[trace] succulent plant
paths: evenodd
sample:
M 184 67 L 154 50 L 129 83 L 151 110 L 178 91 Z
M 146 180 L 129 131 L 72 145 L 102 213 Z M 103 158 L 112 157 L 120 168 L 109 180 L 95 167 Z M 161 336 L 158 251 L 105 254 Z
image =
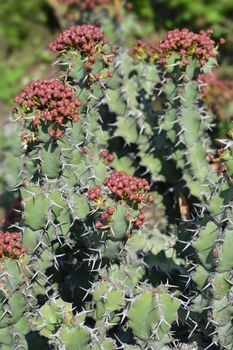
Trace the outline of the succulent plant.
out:
M 6 220 L 0 233 L 1 296 L 0 341 L 3 349 L 31 349 L 37 344 L 43 349 L 65 350 L 111 349 L 160 350 L 179 349 L 232 349 L 232 343 L 232 212 L 232 130 L 223 141 L 217 157 L 208 153 L 213 151 L 210 135 L 213 115 L 209 115 L 202 97 L 203 90 L 200 75 L 209 72 L 216 63 L 217 45 L 211 38 L 211 30 L 195 34 L 186 29 L 170 31 L 158 44 L 149 44 L 139 41 L 129 50 L 113 47 L 101 29 L 93 24 L 72 26 L 59 35 L 50 45 L 51 51 L 57 54 L 56 62 L 61 69 L 61 77 L 32 81 L 15 100 L 17 106 L 13 112 L 14 123 L 12 153 L 3 152 L 3 170 L 14 158 L 15 162 L 7 177 L 1 175 L 8 192 L 13 191 L 21 204 L 14 207 L 19 214 L 11 223 Z M 150 228 L 147 221 L 147 210 L 164 210 L 166 216 L 164 225 L 157 222 Z M 214 172 L 213 164 L 219 168 Z

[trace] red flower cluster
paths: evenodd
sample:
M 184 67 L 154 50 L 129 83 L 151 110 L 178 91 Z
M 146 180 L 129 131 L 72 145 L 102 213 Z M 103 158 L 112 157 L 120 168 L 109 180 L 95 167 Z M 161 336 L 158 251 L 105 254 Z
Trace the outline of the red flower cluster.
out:
M 95 225 L 96 228 L 99 229 L 109 224 L 112 220 L 112 215 L 116 208 L 112 207 L 108 207 L 106 212 L 102 212 L 101 217 L 102 221 L 97 221 Z M 142 226 L 145 219 L 145 215 L 141 212 L 140 213 L 137 217 L 134 222 L 134 225 L 139 228 L 140 227 Z M 110 209 L 111 211 L 113 210 L 112 214 L 109 213 Z
M 210 94 L 211 95 L 215 95 L 217 98 L 220 94 L 224 101 L 224 102 L 228 102 L 233 100 L 233 81 L 229 81 L 221 79 L 218 79 L 216 75 L 211 73 L 209 74 L 201 74 L 198 79 L 199 83 L 203 84 L 201 87 L 201 93 L 202 97 L 205 97 Z
M 94 188 L 90 190 L 89 190 L 87 194 L 88 194 L 88 199 L 90 200 L 94 200 L 98 199 L 101 193 L 101 188 L 102 187 L 98 186 Z
M 32 81 L 20 95 L 15 98 L 15 102 L 20 105 L 25 113 L 31 113 L 34 108 L 35 114 L 32 122 L 30 122 L 29 128 L 35 129 L 39 125 L 53 125 L 53 128 L 49 132 L 49 136 L 55 136 L 58 140 L 62 135 L 62 129 L 67 121 L 77 122 L 79 118 L 79 107 L 81 104 L 79 99 L 75 97 L 72 89 L 57 79 L 44 79 L 42 80 Z
M 20 242 L 21 234 L 18 232 L 6 232 L 0 231 L 0 257 L 6 256 L 9 257 L 18 257 L 25 253 L 27 250 L 27 248 L 23 247 Z
M 107 225 L 108 224 L 112 221 L 112 214 L 115 212 L 116 208 L 117 207 L 115 207 L 110 206 L 106 208 L 106 211 L 102 212 L 100 216 L 102 221 L 100 221 L 100 220 L 95 223 L 95 227 L 98 229 L 102 227 Z
M 110 189 L 111 193 L 124 200 L 128 199 L 133 202 L 152 202 L 154 198 L 150 195 L 147 195 L 147 192 L 150 191 L 150 186 L 145 178 L 142 179 L 129 175 L 125 172 L 121 171 L 113 171 L 110 176 L 104 180 L 104 185 Z
M 147 62 L 151 63 L 155 63 L 158 60 L 159 56 L 159 49 L 158 44 L 154 43 L 155 44 L 150 44 L 145 41 L 141 39 L 140 39 L 138 40 L 137 40 L 131 48 L 130 47 L 129 53 L 131 56 L 138 60 Z
M 74 26 L 62 32 L 49 46 L 52 52 L 67 50 L 77 50 L 81 53 L 83 53 L 86 55 L 93 55 L 97 52 L 98 48 L 102 46 L 108 42 L 108 39 L 104 35 L 100 28 L 94 25 L 90 24 L 86 24 L 78 26 Z
M 134 223 L 135 226 L 140 227 L 142 226 L 145 219 L 145 216 L 142 211 L 141 211 L 139 215 L 137 217 Z
M 213 32 L 210 28 L 206 31 L 202 30 L 198 33 L 194 33 L 185 28 L 183 29 L 175 29 L 168 32 L 160 42 L 159 47 L 159 51 L 161 59 L 160 62 L 165 63 L 167 58 L 173 53 L 177 53 L 181 57 L 182 61 L 185 65 L 189 64 L 188 57 L 192 57 L 196 58 L 201 66 L 202 66 L 207 62 L 210 57 L 215 57 L 217 53 L 215 45 L 215 41 L 210 38 Z M 220 44 L 224 44 L 224 39 L 220 39 Z
M 85 24 L 78 26 L 74 26 L 68 29 L 63 32 L 49 45 L 50 49 L 54 52 L 74 51 L 78 51 L 81 55 L 85 62 L 85 67 L 88 72 L 91 73 L 93 66 L 97 59 L 100 59 L 106 67 L 113 62 L 114 56 L 115 48 L 109 48 L 109 52 L 107 53 L 105 45 L 108 41 L 100 28 L 94 25 L 90 24 Z M 97 80 L 101 77 L 99 72 L 95 72 L 95 77 Z M 105 78 L 111 78 L 112 74 L 110 70 Z
M 100 158 L 104 159 L 104 160 L 108 165 L 108 163 L 113 161 L 115 158 L 114 154 L 110 153 L 107 149 L 103 149 L 105 150 L 101 150 L 100 153 Z
M 202 98 L 204 98 L 209 94 L 211 86 L 212 86 L 216 83 L 217 79 L 218 78 L 214 75 L 216 74 L 209 73 L 207 74 L 203 74 L 199 75 L 198 80 L 198 81 L 200 84 L 200 90 Z
M 223 119 L 230 117 L 224 114 L 224 110 L 226 106 L 232 102 L 233 98 L 233 81 L 229 81 L 220 79 L 214 74 L 200 74 L 198 81 L 200 85 L 200 92 L 202 97 L 207 103 L 212 111 L 216 114 Z M 229 116 L 232 117 L 232 115 Z
M 118 206 L 114 207 L 109 206 L 106 210 L 101 213 L 101 220 L 97 221 L 95 225 L 96 228 L 99 229 L 110 224 L 108 223 L 111 223 L 112 219 L 112 215 L 115 211 L 117 207 Z M 141 210 L 139 214 L 134 221 L 134 225 L 139 228 L 140 227 L 142 226 L 145 219 L 145 216 Z M 130 219 L 130 215 L 126 213 L 127 219 L 131 220 Z
M 108 207 L 107 210 L 101 213 L 101 220 L 100 220 L 95 223 L 95 227 L 98 229 L 99 229 L 108 225 L 111 223 L 112 219 L 112 215 L 116 209 L 118 207 Z M 139 228 L 140 227 L 142 226 L 145 219 L 145 216 L 142 211 L 141 211 L 134 221 L 134 225 Z M 129 215 L 127 215 L 127 219 L 130 219 Z
M 146 194 L 151 189 L 146 179 L 142 179 L 128 175 L 128 174 L 122 171 L 114 171 L 110 176 L 104 180 L 104 184 L 107 188 L 107 194 L 106 192 L 106 188 L 98 186 L 88 191 L 87 195 L 89 200 L 95 202 L 101 210 L 100 218 L 95 224 L 96 229 L 105 228 L 112 224 L 113 220 L 112 216 L 119 205 L 123 205 L 127 208 L 126 212 L 126 216 L 127 220 L 133 222 L 135 227 L 139 227 L 143 224 L 145 217 L 141 208 L 140 211 L 136 218 L 132 219 L 130 214 L 131 210 L 131 205 L 136 204 L 136 206 L 140 203 L 147 203 L 152 202 L 155 198 L 151 195 Z M 115 199 L 111 196 L 116 194 L 115 201 L 115 206 L 110 206 L 106 204 L 108 198 Z M 129 203 L 129 201 L 133 203 Z

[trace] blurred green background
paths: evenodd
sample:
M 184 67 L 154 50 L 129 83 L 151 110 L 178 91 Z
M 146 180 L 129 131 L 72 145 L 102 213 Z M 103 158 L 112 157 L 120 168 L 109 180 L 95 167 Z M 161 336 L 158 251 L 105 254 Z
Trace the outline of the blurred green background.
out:
M 52 58 L 47 48 L 49 42 L 58 32 L 62 30 L 67 23 L 63 21 L 59 7 L 62 7 L 61 0 L 2 0 L 0 6 L 0 43 L 1 47 L 0 54 L 0 118 L 4 118 L 12 104 L 12 99 L 29 80 L 39 78 L 46 75 L 51 75 L 51 69 L 48 65 Z M 233 0 L 197 0 L 193 1 L 187 0 L 132 0 L 134 6 L 132 11 L 136 12 L 145 30 L 145 35 L 148 37 L 149 32 L 153 38 L 153 31 L 159 38 L 166 30 L 178 27 L 186 27 L 192 30 L 197 30 L 212 27 L 216 38 L 223 37 L 226 39 L 227 43 L 221 51 L 221 67 L 219 71 L 220 76 L 230 79 L 233 75 L 232 71 L 233 49 Z

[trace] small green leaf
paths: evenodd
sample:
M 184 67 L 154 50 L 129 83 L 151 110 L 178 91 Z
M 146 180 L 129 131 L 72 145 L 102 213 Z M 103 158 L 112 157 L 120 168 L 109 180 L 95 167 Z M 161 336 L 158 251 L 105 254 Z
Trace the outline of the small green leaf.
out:
M 154 298 L 152 293 L 148 291 L 142 294 L 132 305 L 128 313 L 128 317 L 130 321 L 130 325 L 135 335 L 142 340 L 147 341 L 151 335 L 152 331 L 152 327 L 158 322 L 159 316 L 154 304 Z
M 87 198 L 85 195 L 79 195 L 77 194 L 72 196 L 73 205 L 75 213 L 77 216 L 77 218 L 81 220 L 86 218 L 90 211 L 90 209 Z
M 130 143 L 136 143 L 138 138 L 137 124 L 135 119 L 132 117 L 118 117 L 117 122 L 117 130 L 116 128 L 115 136 L 120 136 Z
M 116 113 L 118 115 L 124 115 L 126 110 L 126 104 L 119 90 L 109 90 L 111 89 L 107 90 L 106 95 L 107 102 L 111 111 Z
M 87 350 L 87 347 L 89 342 L 90 336 L 89 332 L 85 328 L 81 328 L 78 326 L 74 327 L 70 327 L 64 326 L 66 327 L 63 327 L 60 333 L 61 340 L 63 341 L 66 347 L 66 350 Z
M 112 216 L 113 223 L 111 233 L 112 239 L 116 240 L 120 240 L 124 238 L 126 234 L 129 224 L 127 219 L 126 216 L 126 210 L 125 206 L 121 205 L 118 205 L 116 210 L 115 211 Z
M 34 198 L 32 198 L 25 203 L 25 221 L 26 225 L 31 226 L 29 227 L 35 230 L 38 230 L 46 226 L 48 214 L 49 207 L 50 205 L 49 200 L 41 194 L 36 194 Z
M 61 151 L 59 147 L 55 144 L 49 143 L 48 144 L 44 146 L 41 155 L 42 160 L 41 164 L 42 172 L 49 178 L 57 178 L 59 175 L 60 170 L 61 166 L 60 159 Z

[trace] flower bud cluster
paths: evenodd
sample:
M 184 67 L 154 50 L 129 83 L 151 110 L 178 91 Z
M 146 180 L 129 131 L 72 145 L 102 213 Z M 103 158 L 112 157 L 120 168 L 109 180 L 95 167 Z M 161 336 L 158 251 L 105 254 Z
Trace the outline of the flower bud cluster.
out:
M 207 97 L 210 92 L 211 87 L 216 83 L 217 78 L 215 74 L 211 73 L 206 73 L 208 74 L 200 74 L 198 78 L 198 81 L 200 85 L 200 90 L 201 96 L 204 100 Z
M 113 213 L 116 211 L 117 205 L 115 206 L 108 206 L 105 210 L 104 209 L 100 215 L 100 220 L 99 220 L 95 223 L 95 227 L 98 229 L 108 226 L 112 221 L 113 220 L 112 217 Z
M 130 49 L 129 52 L 130 56 L 134 57 L 136 60 L 143 61 L 150 63 L 154 63 L 158 60 L 159 56 L 159 49 L 158 44 L 154 43 L 155 44 L 150 44 L 145 41 L 146 40 L 140 39 L 138 39 Z
M 77 122 L 79 118 L 79 108 L 81 104 L 79 99 L 74 94 L 73 90 L 57 79 L 44 79 L 30 82 L 23 92 L 18 96 L 15 97 L 15 102 L 22 107 L 25 113 L 30 113 L 34 111 L 34 115 L 31 122 L 29 118 L 25 118 L 25 122 L 29 121 L 29 125 L 26 126 L 32 130 L 36 130 L 37 126 L 52 125 L 53 128 L 49 130 L 49 135 L 58 139 L 62 136 L 62 131 L 67 121 Z
M 105 164 L 107 164 L 113 161 L 115 158 L 114 154 L 111 153 L 106 149 L 102 150 L 100 152 L 100 158 L 104 159 Z
M 198 81 L 200 85 L 200 92 L 202 97 L 207 103 L 212 111 L 216 114 L 223 119 L 227 117 L 224 112 L 225 107 L 232 102 L 233 98 L 233 81 L 229 81 L 220 79 L 214 74 L 200 74 Z
M 25 253 L 27 250 L 27 248 L 23 247 L 20 242 L 21 236 L 22 235 L 18 232 L 6 232 L 0 231 L 0 257 L 6 256 L 7 257 L 18 257 Z
M 101 214 L 101 220 L 98 220 L 95 224 L 96 229 L 100 229 L 110 225 L 113 220 L 112 218 L 112 214 L 113 214 L 117 207 L 107 207 L 106 211 L 103 211 Z M 144 216 L 143 211 L 140 211 L 139 215 L 135 218 L 133 223 L 136 228 L 138 228 L 142 226 L 145 219 L 145 214 Z M 128 221 L 132 221 L 130 217 L 129 213 L 126 213 L 126 217 Z
M 98 186 L 88 191 L 87 195 L 89 200 L 93 202 L 98 205 L 98 210 L 101 210 L 99 220 L 95 223 L 95 227 L 98 229 L 110 227 L 113 222 L 113 215 L 115 211 L 119 205 L 124 205 L 127 209 L 125 214 L 127 221 L 132 222 L 135 228 L 139 228 L 143 224 L 145 217 L 142 209 L 139 210 L 139 213 L 136 217 L 132 218 L 131 213 L 133 209 L 138 210 L 139 203 L 141 205 L 152 202 L 155 198 L 153 196 L 147 194 L 150 189 L 150 187 L 146 179 L 142 179 L 128 175 L 127 173 L 114 171 L 109 177 L 104 180 L 104 187 Z M 107 205 L 107 202 L 109 199 L 114 200 L 114 205 L 112 206 Z
M 165 34 L 164 38 L 160 42 L 159 46 L 160 60 L 161 63 L 166 63 L 166 59 L 173 53 L 177 53 L 180 57 L 184 66 L 189 64 L 188 58 L 191 57 L 196 58 L 202 67 L 211 57 L 215 57 L 217 53 L 215 41 L 210 38 L 213 33 L 211 29 L 206 30 L 202 30 L 198 33 L 194 33 L 185 28 L 182 29 L 176 29 L 172 30 Z M 224 39 L 220 39 L 220 44 L 224 44 Z
M 121 171 L 113 171 L 109 177 L 104 180 L 104 185 L 109 188 L 111 194 L 116 196 L 117 198 L 127 200 L 127 199 L 132 202 L 142 202 L 147 203 L 153 201 L 153 196 L 147 195 L 147 192 L 150 191 L 150 186 L 145 178 L 142 179 L 129 175 L 125 172 Z
M 100 59 L 106 67 L 113 62 L 114 56 L 115 48 L 107 48 L 105 46 L 108 42 L 108 40 L 100 28 L 94 25 L 90 24 L 86 24 L 78 26 L 74 26 L 62 32 L 49 46 L 52 51 L 55 52 L 78 51 L 85 63 L 85 68 L 90 74 L 97 59 Z M 97 80 L 101 78 L 100 72 L 96 72 L 95 77 Z M 111 77 L 112 73 L 110 70 L 105 78 Z
M 86 55 L 93 55 L 97 52 L 98 48 L 102 46 L 108 42 L 108 39 L 104 35 L 101 29 L 95 25 L 89 24 L 86 24 L 78 26 L 74 26 L 69 29 L 67 29 L 60 34 L 53 42 L 51 42 L 49 46 L 52 52 L 67 50 L 77 50 L 81 53 L 83 53 Z
M 88 198 L 89 200 L 93 200 L 95 201 L 100 197 L 101 193 L 101 187 L 99 186 L 96 187 L 88 191 L 87 196 L 88 194 Z
M 109 206 L 103 211 L 102 212 L 100 216 L 100 220 L 99 220 L 95 223 L 95 227 L 98 229 L 104 228 L 110 225 L 113 221 L 113 220 L 112 216 L 115 211 L 117 208 L 117 203 L 115 207 Z M 133 220 L 132 219 L 128 210 L 126 213 L 126 219 L 129 221 L 133 222 L 133 225 L 137 228 L 141 227 L 143 224 L 145 219 L 145 215 L 144 215 L 142 210 L 140 210 L 140 212 L 137 217 Z
M 94 188 L 89 190 L 87 194 L 89 202 L 90 201 L 94 202 L 99 206 L 97 207 L 101 207 L 102 211 L 100 215 L 100 220 L 98 220 L 95 224 L 95 228 L 99 229 L 105 226 L 106 227 L 112 220 L 112 216 L 115 211 L 117 207 L 117 203 L 116 202 L 116 206 L 106 206 L 105 202 L 106 202 L 108 198 L 108 194 L 104 194 L 104 189 L 100 187 L 102 186 L 97 186 Z
M 216 75 L 211 73 L 209 74 L 202 74 L 200 75 L 198 80 L 200 84 L 203 84 L 200 88 L 202 97 L 204 98 L 208 96 L 211 97 L 215 98 L 220 95 L 223 103 L 232 101 L 233 99 L 233 81 L 224 80 L 222 79 L 218 79 Z

